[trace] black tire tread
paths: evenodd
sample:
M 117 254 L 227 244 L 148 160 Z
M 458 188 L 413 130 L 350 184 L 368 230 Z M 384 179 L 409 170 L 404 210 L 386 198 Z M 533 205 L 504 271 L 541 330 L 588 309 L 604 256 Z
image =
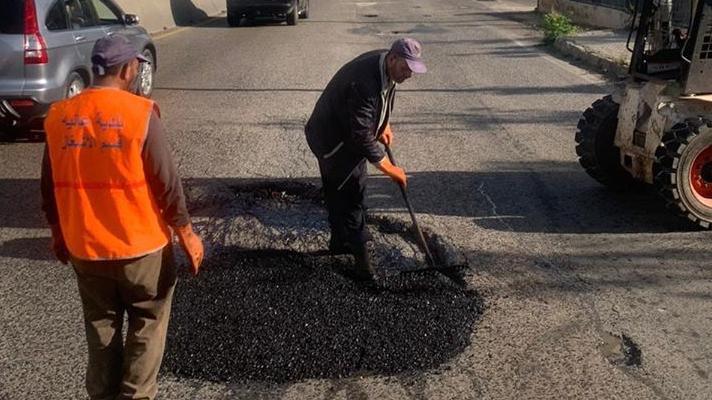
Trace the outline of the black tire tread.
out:
M 695 118 L 674 125 L 669 131 L 664 133 L 661 143 L 656 152 L 656 158 L 654 182 L 658 193 L 668 208 L 706 229 L 712 228 L 711 222 L 700 218 L 689 209 L 682 200 L 677 180 L 678 165 L 685 148 L 699 133 L 699 128 L 704 125 L 712 128 L 712 121 Z
M 298 2 L 295 2 L 295 4 L 293 10 L 288 14 L 287 15 L 286 21 L 288 25 L 293 26 L 297 25 L 299 18 Z
M 237 12 L 228 10 L 227 13 L 227 22 L 230 27 L 236 27 L 239 25 L 240 21 L 240 14 Z
M 620 164 L 618 148 L 614 144 L 615 131 L 617 126 L 617 117 L 619 105 L 613 101 L 612 96 L 609 95 L 595 101 L 592 106 L 585 110 L 577 125 L 577 131 L 575 136 L 576 146 L 576 154 L 578 155 L 580 164 L 590 176 L 608 188 L 619 191 L 630 189 L 640 185 Z
M 305 3 L 304 10 L 300 13 L 299 17 L 303 19 L 308 19 L 309 17 L 309 0 L 305 0 Z

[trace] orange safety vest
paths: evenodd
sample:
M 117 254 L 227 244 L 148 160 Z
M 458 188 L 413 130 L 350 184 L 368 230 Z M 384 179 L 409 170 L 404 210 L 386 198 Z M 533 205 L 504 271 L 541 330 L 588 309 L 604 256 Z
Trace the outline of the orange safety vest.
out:
M 126 259 L 142 256 L 156 251 L 167 245 L 171 236 L 168 228 L 146 182 L 141 155 L 154 102 L 114 88 L 91 88 L 70 99 L 60 101 L 52 105 L 45 121 L 46 138 L 52 170 L 55 196 L 61 229 L 69 252 L 76 258 L 87 260 L 103 260 Z

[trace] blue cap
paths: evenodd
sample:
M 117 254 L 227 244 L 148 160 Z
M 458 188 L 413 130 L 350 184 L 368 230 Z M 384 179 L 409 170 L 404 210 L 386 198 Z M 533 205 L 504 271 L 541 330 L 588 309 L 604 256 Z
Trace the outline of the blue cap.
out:
M 133 45 L 127 37 L 119 34 L 115 34 L 97 40 L 93 47 L 91 59 L 94 73 L 101 76 L 105 75 L 107 69 L 115 66 L 122 65 L 135 58 L 142 62 L 150 62 L 150 60 L 143 56 Z

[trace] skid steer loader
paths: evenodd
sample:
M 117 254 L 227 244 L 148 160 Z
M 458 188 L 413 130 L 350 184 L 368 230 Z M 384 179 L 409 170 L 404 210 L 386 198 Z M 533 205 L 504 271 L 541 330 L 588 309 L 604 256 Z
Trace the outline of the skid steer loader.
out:
M 598 100 L 584 112 L 579 122 L 575 140 L 580 163 L 591 176 L 604 185 L 617 190 L 641 187 L 640 181 L 653 185 L 669 206 L 690 220 L 709 230 L 712 223 L 712 0 L 636 0 L 627 47 L 632 53 L 628 77 L 613 94 Z

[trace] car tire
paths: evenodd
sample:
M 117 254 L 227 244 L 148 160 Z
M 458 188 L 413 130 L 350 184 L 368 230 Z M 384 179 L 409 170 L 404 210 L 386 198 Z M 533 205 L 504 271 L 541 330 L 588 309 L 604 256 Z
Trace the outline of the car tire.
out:
M 143 56 L 150 60 L 150 63 L 141 63 L 139 67 L 139 75 L 137 79 L 135 93 L 143 97 L 150 98 L 154 88 L 155 70 L 156 72 L 155 56 L 152 50 L 148 48 L 145 48 L 142 53 Z
M 303 19 L 308 19 L 309 17 L 309 0 L 304 0 L 304 7 L 299 16 Z
M 291 26 L 293 26 L 297 25 L 299 17 L 298 16 L 299 12 L 298 7 L 298 1 L 295 1 L 293 7 L 292 12 L 290 12 L 287 16 L 287 24 Z
M 78 72 L 74 71 L 75 72 L 70 73 L 67 79 L 67 83 L 65 91 L 65 98 L 70 98 L 78 94 L 86 88 L 86 83 L 84 79 Z
M 228 10 L 227 13 L 227 22 L 230 27 L 235 27 L 239 26 L 240 22 L 240 13 L 234 10 Z

